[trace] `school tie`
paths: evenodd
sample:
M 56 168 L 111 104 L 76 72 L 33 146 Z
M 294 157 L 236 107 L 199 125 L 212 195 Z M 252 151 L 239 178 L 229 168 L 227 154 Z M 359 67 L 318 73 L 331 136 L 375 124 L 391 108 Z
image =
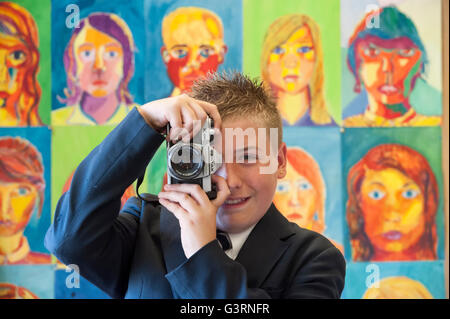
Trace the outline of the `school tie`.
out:
M 216 236 L 218 241 L 223 250 L 225 251 L 232 248 L 232 244 L 229 235 L 225 232 L 218 230 L 217 229 Z

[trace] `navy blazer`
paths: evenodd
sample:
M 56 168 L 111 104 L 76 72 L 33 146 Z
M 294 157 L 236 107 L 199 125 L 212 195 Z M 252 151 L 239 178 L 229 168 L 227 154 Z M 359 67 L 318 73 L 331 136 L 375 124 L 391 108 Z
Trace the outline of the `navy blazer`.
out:
M 235 260 L 230 259 L 220 247 L 216 240 L 210 242 L 188 259 L 184 255 L 180 238 L 180 227 L 177 219 L 158 203 L 156 196 L 148 195 L 149 201 L 143 201 L 135 197 L 127 201 L 122 210 L 120 199 L 126 188 L 141 175 L 164 138 L 148 125 L 137 110 L 133 109 L 123 121 L 84 159 L 75 172 L 69 191 L 62 195 L 57 205 L 53 222 L 46 234 L 45 245 L 57 258 L 67 265 L 76 264 L 80 270 L 80 274 L 114 298 L 339 298 L 344 287 L 345 261 L 338 249 L 322 235 L 302 228 L 290 222 L 272 205 L 253 229 Z

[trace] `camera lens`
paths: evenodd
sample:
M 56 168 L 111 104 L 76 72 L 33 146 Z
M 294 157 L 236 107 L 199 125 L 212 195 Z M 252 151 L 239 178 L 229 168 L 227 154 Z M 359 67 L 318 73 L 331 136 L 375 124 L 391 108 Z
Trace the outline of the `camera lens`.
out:
M 174 175 L 179 178 L 184 179 L 190 178 L 194 178 L 199 175 L 202 170 L 203 166 L 203 161 L 201 151 L 189 144 L 182 145 L 176 145 L 170 150 L 169 157 L 169 168 Z

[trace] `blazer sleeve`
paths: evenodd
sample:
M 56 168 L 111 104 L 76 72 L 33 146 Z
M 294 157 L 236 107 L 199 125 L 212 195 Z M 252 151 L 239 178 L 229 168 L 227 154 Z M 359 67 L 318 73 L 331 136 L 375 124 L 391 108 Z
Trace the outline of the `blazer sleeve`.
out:
M 180 298 L 189 298 L 250 299 L 266 299 L 274 297 L 274 293 L 261 288 L 250 288 L 247 284 L 247 273 L 242 265 L 228 257 L 214 240 L 203 247 L 194 255 L 178 267 L 166 275 L 174 293 Z M 345 261 L 340 251 L 333 246 L 325 250 L 307 262 L 303 267 L 298 270 L 289 286 L 283 288 L 274 298 L 289 299 L 339 299 L 344 287 L 345 273 Z
M 339 299 L 343 290 L 345 282 L 346 264 L 344 257 L 338 249 L 334 246 L 330 246 L 308 262 L 298 271 L 291 285 L 284 294 L 285 298 L 292 299 Z
M 145 172 L 146 167 L 164 138 L 147 124 L 135 107 L 127 116 L 81 163 L 75 171 L 70 188 L 59 200 L 55 211 L 53 223 L 48 230 L 45 237 L 45 247 L 66 265 L 73 264 L 78 266 L 81 275 L 115 298 L 123 297 L 126 291 L 130 266 L 139 219 L 140 205 L 138 198 L 131 198 L 120 213 L 121 196 L 129 185 Z

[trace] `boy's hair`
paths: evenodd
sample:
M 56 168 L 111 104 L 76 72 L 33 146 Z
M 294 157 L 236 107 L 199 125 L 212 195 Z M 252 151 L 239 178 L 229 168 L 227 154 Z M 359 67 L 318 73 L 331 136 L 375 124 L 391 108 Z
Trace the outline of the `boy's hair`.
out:
M 274 99 L 268 91 L 264 87 L 263 82 L 256 79 L 252 79 L 241 73 L 234 71 L 232 72 L 210 73 L 205 77 L 198 80 L 194 83 L 189 94 L 193 98 L 211 103 L 216 105 L 222 120 L 242 118 L 254 119 L 256 122 L 261 121 L 266 128 L 278 128 L 278 145 L 280 145 L 282 140 L 282 121 Z

